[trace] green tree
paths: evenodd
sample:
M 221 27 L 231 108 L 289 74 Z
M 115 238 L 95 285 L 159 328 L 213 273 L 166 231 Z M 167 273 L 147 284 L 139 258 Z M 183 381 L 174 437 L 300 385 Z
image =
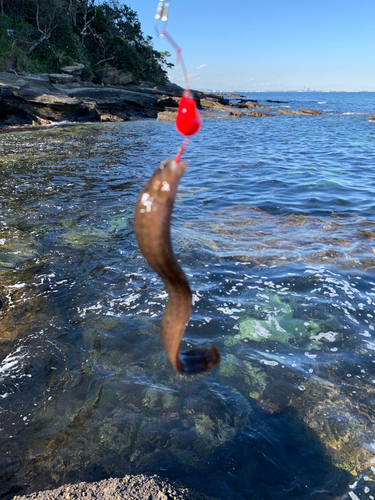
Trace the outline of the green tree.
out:
M 170 53 L 154 51 L 152 44 L 152 38 L 144 35 L 136 12 L 126 5 L 121 5 L 115 0 L 107 1 L 95 6 L 95 0 L 0 0 L 0 70 L 10 68 L 52 72 L 59 71 L 60 66 L 74 61 L 81 62 L 87 67 L 86 75 L 92 75 L 96 69 L 109 65 L 130 71 L 135 78 L 157 82 L 166 80 L 167 68 L 174 66 L 166 61 Z

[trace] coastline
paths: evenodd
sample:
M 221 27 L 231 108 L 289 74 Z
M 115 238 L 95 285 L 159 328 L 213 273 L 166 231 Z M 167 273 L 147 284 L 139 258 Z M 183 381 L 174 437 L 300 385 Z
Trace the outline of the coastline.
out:
M 0 134 L 12 132 L 33 131 L 38 129 L 75 123 L 135 121 L 145 119 L 154 119 L 174 122 L 184 88 L 169 82 L 157 85 L 147 82 L 131 82 L 124 84 L 96 84 L 82 80 L 66 83 L 53 83 L 47 74 L 22 76 L 12 73 L 0 72 Z M 233 118 L 250 117 L 254 118 L 287 115 L 318 116 L 323 114 L 315 109 L 288 109 L 281 107 L 277 111 L 269 106 L 267 102 L 263 104 L 255 100 L 250 100 L 237 93 L 222 94 L 193 90 L 193 94 L 202 117 Z M 285 104 L 284 101 L 272 101 L 273 104 Z
M 47 75 L 22 76 L 12 73 L 0 72 L 0 132 L 35 129 L 64 122 L 77 123 L 132 121 L 151 118 L 157 119 L 160 113 L 176 114 L 183 88 L 168 82 L 164 84 L 155 85 L 147 82 L 130 82 L 124 85 L 116 84 L 96 84 L 89 82 L 81 81 L 66 83 L 52 83 Z M 222 95 L 196 91 L 194 95 L 198 106 L 201 110 L 225 110 L 231 103 Z M 162 116 L 158 119 L 168 119 Z

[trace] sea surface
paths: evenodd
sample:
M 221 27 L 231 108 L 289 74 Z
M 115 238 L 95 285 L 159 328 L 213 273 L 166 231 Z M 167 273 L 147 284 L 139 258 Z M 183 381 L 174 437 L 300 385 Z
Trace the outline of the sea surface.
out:
M 375 108 L 375 93 L 248 93 L 246 96 L 273 107 L 311 108 L 323 111 L 323 116 L 281 116 L 242 119 L 204 118 L 201 132 L 191 139 L 184 155 L 189 165 L 181 181 L 171 224 L 174 250 L 191 283 L 194 299 L 193 313 L 183 341 L 183 348 L 216 345 L 222 354 L 221 364 L 208 374 L 189 377 L 176 374 L 168 362 L 160 340 L 159 325 L 168 299 L 164 284 L 141 257 L 133 232 L 134 207 L 139 191 L 161 161 L 174 155 L 182 140 L 171 123 L 147 121 L 64 126 L 36 131 L 0 135 L 0 499 L 79 481 L 93 481 L 132 473 L 159 474 L 222 500 L 282 500 L 375 499 L 375 124 L 368 121 Z

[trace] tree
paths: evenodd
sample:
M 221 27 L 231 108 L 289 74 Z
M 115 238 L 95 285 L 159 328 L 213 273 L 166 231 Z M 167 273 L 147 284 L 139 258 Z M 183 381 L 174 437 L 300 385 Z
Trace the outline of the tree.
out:
M 62 64 L 69 64 L 75 61 L 84 63 L 87 77 L 104 64 L 108 64 L 131 71 L 133 78 L 157 82 L 166 80 L 166 70 L 173 65 L 166 60 L 170 53 L 154 51 L 151 37 L 144 36 L 136 11 L 125 5 L 121 5 L 115 0 L 106 0 L 95 6 L 95 0 L 0 0 L 0 39 L 3 49 L 0 55 L 0 68 L 17 66 L 22 58 L 22 65 L 26 64 L 27 71 L 41 71 L 54 72 L 59 70 Z
M 25 7 L 25 13 L 27 18 L 31 20 L 36 29 L 35 34 L 38 38 L 32 42 L 25 52 L 28 57 L 42 42 L 49 40 L 53 32 L 57 27 L 64 12 L 60 0 L 28 0 L 28 1 Z

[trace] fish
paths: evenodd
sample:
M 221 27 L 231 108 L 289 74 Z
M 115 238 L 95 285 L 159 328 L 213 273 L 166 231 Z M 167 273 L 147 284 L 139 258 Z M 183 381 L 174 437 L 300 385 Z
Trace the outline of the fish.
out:
M 185 374 L 196 374 L 209 371 L 220 362 L 220 351 L 214 346 L 207 348 L 195 348 L 183 353 L 179 352 L 182 339 L 192 311 L 192 294 L 188 280 L 184 272 L 180 266 L 173 251 L 170 231 L 171 217 L 179 182 L 187 167 L 187 162 L 178 162 L 173 158 L 162 161 L 156 170 L 141 191 L 136 204 L 134 223 L 134 230 L 140 251 L 152 269 L 158 274 L 165 284 L 168 294 L 168 300 L 165 312 L 161 322 L 160 332 L 164 348 L 171 364 L 178 373 Z

